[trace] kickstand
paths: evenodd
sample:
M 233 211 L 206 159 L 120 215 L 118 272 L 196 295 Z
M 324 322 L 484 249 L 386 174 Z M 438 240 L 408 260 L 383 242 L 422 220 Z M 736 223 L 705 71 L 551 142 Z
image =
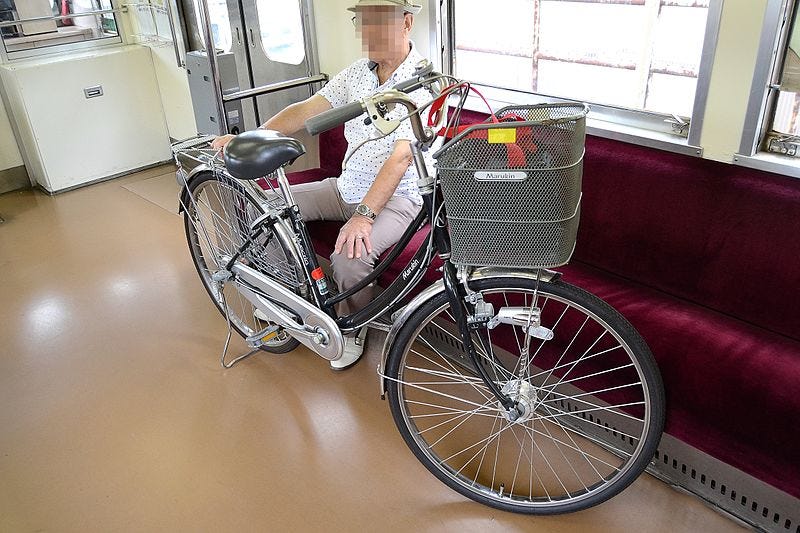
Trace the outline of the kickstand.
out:
M 259 348 L 255 348 L 244 354 L 239 356 L 228 362 L 225 361 L 232 335 L 232 328 L 230 316 L 230 311 L 223 290 L 220 290 L 221 302 L 225 310 L 225 314 L 228 328 L 227 335 L 220 358 L 220 363 L 223 368 L 228 369 L 232 367 L 240 361 L 258 352 Z

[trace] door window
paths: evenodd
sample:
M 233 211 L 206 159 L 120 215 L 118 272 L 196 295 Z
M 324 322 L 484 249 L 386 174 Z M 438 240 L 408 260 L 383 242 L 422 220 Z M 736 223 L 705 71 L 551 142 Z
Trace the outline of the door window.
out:
M 268 58 L 272 61 L 294 65 L 299 65 L 305 58 L 305 43 L 301 12 L 300 0 L 257 0 L 257 7 L 262 44 Z

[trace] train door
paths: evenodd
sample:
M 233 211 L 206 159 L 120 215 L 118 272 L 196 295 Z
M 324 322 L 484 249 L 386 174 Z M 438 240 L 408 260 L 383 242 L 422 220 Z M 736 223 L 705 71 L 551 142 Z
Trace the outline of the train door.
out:
M 233 41 L 232 50 L 236 56 L 240 87 L 259 87 L 289 80 L 308 77 L 319 73 L 315 45 L 311 0 L 228 0 Z M 255 117 L 246 117 L 245 122 L 248 127 L 251 119 L 260 124 L 288 105 L 309 97 L 315 88 L 307 85 L 256 97 Z
M 203 1 L 207 4 L 213 41 L 218 53 L 231 53 L 235 61 L 236 79 L 222 79 L 223 91 L 256 89 L 282 82 L 319 74 L 313 19 L 312 0 L 180 0 L 185 23 L 186 37 L 191 50 L 205 50 L 201 19 L 198 12 Z M 303 100 L 312 94 L 319 86 L 307 84 L 299 87 L 243 99 L 241 105 L 245 129 L 253 129 L 291 103 Z M 226 68 L 223 77 L 231 71 Z

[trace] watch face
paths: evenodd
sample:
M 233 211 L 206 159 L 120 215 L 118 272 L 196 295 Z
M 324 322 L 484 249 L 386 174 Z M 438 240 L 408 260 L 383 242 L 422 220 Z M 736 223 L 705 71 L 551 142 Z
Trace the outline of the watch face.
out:
M 374 214 L 369 207 L 365 204 L 359 204 L 356 209 L 356 213 L 360 215 L 365 216 L 369 218 L 374 218 L 375 216 Z

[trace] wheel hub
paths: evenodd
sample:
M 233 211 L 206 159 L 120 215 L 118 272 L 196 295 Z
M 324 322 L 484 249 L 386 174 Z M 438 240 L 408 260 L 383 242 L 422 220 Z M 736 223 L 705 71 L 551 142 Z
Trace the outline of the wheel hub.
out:
M 508 381 L 501 390 L 502 393 L 510 398 L 517 403 L 518 418 L 514 419 L 512 415 L 498 402 L 498 405 L 501 411 L 510 422 L 518 423 L 522 423 L 532 418 L 534 414 L 534 408 L 538 398 L 535 387 L 525 380 L 518 379 L 516 380 Z

